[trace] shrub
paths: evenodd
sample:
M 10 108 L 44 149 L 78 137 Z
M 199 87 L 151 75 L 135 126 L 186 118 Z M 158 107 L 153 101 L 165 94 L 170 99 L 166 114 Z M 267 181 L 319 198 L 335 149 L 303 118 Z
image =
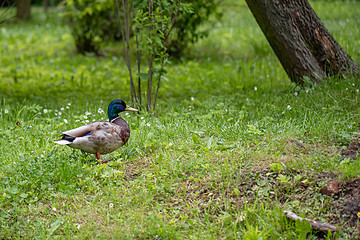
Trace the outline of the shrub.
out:
M 72 32 L 78 52 L 82 53 L 89 52 L 98 52 L 100 48 L 101 43 L 108 40 L 119 39 L 119 28 L 117 24 L 113 0 L 65 0 L 66 12 L 66 16 Z M 184 3 L 191 3 L 192 13 L 182 14 L 177 17 L 175 22 L 172 34 L 166 44 L 169 55 L 176 57 L 180 57 L 187 46 L 191 42 L 196 42 L 198 39 L 207 35 L 209 29 L 200 29 L 200 25 L 204 23 L 209 22 L 212 15 L 220 16 L 218 10 L 218 6 L 221 0 L 197 0 L 193 1 L 185 0 Z M 134 0 L 135 9 L 143 5 L 141 1 Z
M 66 13 L 65 14 L 71 29 L 72 34 L 74 38 L 76 47 L 79 53 L 92 52 L 98 53 L 101 44 L 104 40 L 108 40 L 111 35 L 112 39 L 116 34 L 117 29 L 115 12 L 113 10 L 113 0 L 65 0 Z
M 188 0 L 185 0 L 184 3 L 191 3 L 192 11 L 191 13 L 179 15 L 175 21 L 174 30 L 169 40 L 166 44 L 170 56 L 178 58 L 183 54 L 183 50 L 187 47 L 189 43 L 193 43 L 197 41 L 201 38 L 207 36 L 209 29 L 207 28 L 200 28 L 201 24 L 210 23 L 209 26 L 214 24 L 215 19 L 211 20 L 211 16 L 216 16 L 214 17 L 221 18 L 221 14 L 218 7 L 221 1 L 222 0 L 196 0 L 192 1 Z

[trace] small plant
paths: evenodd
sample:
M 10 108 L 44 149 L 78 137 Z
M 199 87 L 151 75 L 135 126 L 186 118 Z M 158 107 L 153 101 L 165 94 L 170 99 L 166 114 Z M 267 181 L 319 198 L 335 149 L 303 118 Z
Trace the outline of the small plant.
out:
M 271 169 L 273 171 L 277 173 L 280 173 L 282 171 L 283 167 L 284 166 L 280 163 L 276 162 L 276 163 L 269 164 L 269 166 Z
M 138 4 L 135 10 L 134 1 L 122 1 L 123 16 L 122 20 L 119 1 L 116 0 L 117 10 L 117 14 L 123 38 L 123 46 L 129 73 L 131 90 L 131 96 L 132 102 L 137 101 L 141 110 L 142 100 L 141 81 L 145 79 L 147 82 L 146 94 L 147 100 L 146 108 L 149 113 L 155 109 L 161 81 L 165 73 L 164 66 L 166 64 L 168 56 L 166 45 L 165 45 L 173 29 L 177 17 L 182 13 L 187 13 L 192 11 L 188 4 L 184 4 L 181 0 L 159 1 L 149 1 Z M 130 57 L 130 36 L 132 26 L 135 30 L 137 59 L 137 72 L 138 80 L 137 91 L 135 88 L 132 71 Z M 145 58 L 147 63 L 147 72 L 142 72 L 143 67 L 141 65 Z M 153 85 L 155 75 L 157 79 L 157 86 L 154 95 L 153 93 L 154 83 Z M 131 18 L 133 13 L 134 19 Z
M 247 126 L 248 130 L 247 131 L 248 134 L 255 136 L 262 135 L 263 133 L 259 128 L 258 130 L 257 126 L 250 124 L 248 125 Z
M 247 221 L 246 224 L 246 230 L 243 230 L 243 239 L 248 240 L 253 240 L 264 239 L 262 238 L 266 236 L 266 233 L 259 230 L 258 226 L 249 225 L 251 224 Z

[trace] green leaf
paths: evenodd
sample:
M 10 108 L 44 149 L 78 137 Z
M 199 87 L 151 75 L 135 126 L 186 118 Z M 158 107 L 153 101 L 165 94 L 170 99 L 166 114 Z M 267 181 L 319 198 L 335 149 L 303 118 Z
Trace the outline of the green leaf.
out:
M 28 197 L 28 194 L 24 193 L 22 193 L 21 192 L 20 197 L 25 199 L 26 198 Z
M 18 189 L 17 187 L 10 187 L 9 189 L 8 187 L 8 192 L 12 194 L 17 194 L 19 190 Z
M 195 144 L 200 144 L 201 143 L 197 135 L 193 133 L 192 135 L 192 139 Z
M 147 80 L 149 76 L 149 74 L 147 73 L 137 73 L 137 74 L 140 78 L 142 80 Z
M 57 220 L 51 224 L 51 226 L 49 230 L 48 229 L 49 235 L 53 235 L 53 234 L 63 223 L 63 221 L 59 219 Z
M 240 190 L 236 188 L 232 191 L 237 195 L 241 194 L 240 193 Z

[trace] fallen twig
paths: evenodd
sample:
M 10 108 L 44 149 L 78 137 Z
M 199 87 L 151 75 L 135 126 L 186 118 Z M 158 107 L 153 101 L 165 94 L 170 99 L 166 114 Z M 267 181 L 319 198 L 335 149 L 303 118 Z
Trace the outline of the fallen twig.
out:
M 298 216 L 293 212 L 289 211 L 283 211 L 283 212 L 287 218 L 289 218 L 295 221 L 297 220 L 302 221 L 308 221 L 314 230 L 323 231 L 329 231 L 334 232 L 338 231 L 338 227 L 334 225 L 325 222 L 321 222 L 313 220 L 307 218 L 303 218 Z
M 294 139 L 295 138 L 290 138 L 289 141 L 294 144 L 295 147 L 297 148 L 301 148 L 305 149 L 306 148 L 303 144 L 303 143 L 298 140 Z

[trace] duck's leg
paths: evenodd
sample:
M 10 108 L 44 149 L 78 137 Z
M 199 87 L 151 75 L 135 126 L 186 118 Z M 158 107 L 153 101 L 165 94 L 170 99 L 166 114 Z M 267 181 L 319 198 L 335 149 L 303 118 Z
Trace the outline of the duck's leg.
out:
M 100 161 L 100 165 L 101 164 L 109 162 L 109 159 L 105 159 L 105 160 Z
M 97 160 L 99 160 L 99 164 L 107 163 L 109 160 L 107 159 L 101 161 L 100 157 L 100 153 L 98 152 L 97 151 L 96 156 Z

